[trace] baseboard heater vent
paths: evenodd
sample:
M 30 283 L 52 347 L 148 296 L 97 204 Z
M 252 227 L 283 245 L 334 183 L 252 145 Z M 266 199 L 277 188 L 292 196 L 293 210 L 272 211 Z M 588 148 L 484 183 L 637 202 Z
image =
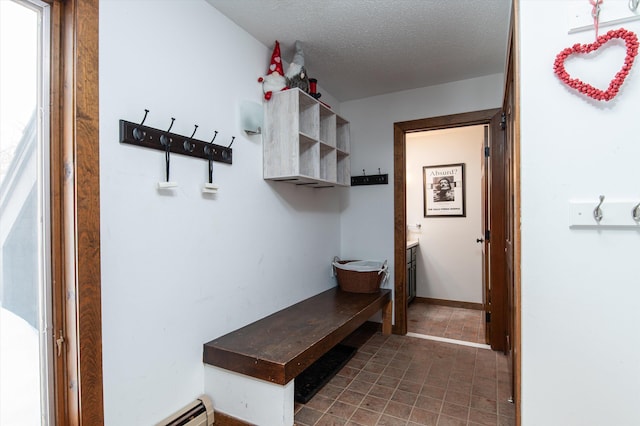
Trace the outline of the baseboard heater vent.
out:
M 203 395 L 180 410 L 155 425 L 158 426 L 210 426 L 214 424 L 214 411 L 211 399 L 207 395 Z

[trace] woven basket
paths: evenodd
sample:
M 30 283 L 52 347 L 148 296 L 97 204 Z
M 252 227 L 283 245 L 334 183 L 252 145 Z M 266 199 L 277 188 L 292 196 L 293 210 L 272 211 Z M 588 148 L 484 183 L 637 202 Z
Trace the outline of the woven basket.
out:
M 384 272 L 374 271 L 354 271 L 343 269 L 338 266 L 334 266 L 334 268 L 340 289 L 347 292 L 358 293 L 375 293 L 379 291 L 382 282 L 386 275 L 386 269 Z M 353 262 L 353 260 L 334 260 L 334 264 L 345 264 L 349 262 Z

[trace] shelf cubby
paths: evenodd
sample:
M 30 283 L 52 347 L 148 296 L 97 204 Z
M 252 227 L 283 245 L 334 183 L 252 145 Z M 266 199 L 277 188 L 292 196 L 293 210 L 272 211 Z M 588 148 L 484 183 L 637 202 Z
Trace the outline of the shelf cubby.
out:
M 291 89 L 273 94 L 271 99 L 265 103 L 265 129 L 263 135 L 263 179 L 281 181 L 315 187 L 350 186 L 350 160 L 349 155 L 350 145 L 349 122 L 336 114 L 328 107 L 299 89 Z

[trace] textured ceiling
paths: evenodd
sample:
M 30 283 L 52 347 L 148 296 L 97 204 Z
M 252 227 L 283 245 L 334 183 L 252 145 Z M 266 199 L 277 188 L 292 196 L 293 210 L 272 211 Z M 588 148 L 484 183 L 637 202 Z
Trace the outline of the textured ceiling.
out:
M 505 63 L 511 0 L 206 0 L 213 6 L 268 47 L 272 48 L 276 39 L 280 42 L 282 58 L 287 62 L 292 59 L 295 39 L 303 42 L 305 63 L 309 76 L 317 78 L 320 85 L 340 101 L 344 101 L 503 72 Z

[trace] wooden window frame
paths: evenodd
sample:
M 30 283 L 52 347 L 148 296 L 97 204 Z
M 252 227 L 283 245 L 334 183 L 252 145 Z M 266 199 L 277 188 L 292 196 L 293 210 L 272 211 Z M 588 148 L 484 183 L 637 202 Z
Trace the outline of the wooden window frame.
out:
M 64 339 L 60 356 L 56 356 L 53 367 L 54 387 L 55 425 L 104 425 L 102 366 L 100 240 L 98 50 L 98 0 L 46 0 L 51 7 L 51 155 L 51 242 L 53 297 L 53 340 Z

